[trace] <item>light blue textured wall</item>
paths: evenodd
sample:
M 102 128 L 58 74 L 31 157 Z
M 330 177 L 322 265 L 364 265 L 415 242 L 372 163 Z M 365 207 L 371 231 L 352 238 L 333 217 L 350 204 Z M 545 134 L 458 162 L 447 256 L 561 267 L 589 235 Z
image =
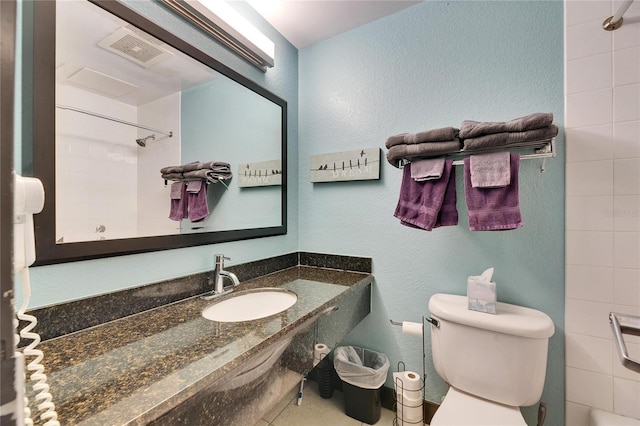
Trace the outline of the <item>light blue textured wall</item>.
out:
M 241 263 L 296 251 L 298 246 L 297 199 L 297 180 L 298 86 L 297 71 L 298 51 L 250 7 L 246 3 L 234 2 L 234 6 L 251 22 L 276 43 L 277 61 L 275 67 L 264 73 L 229 52 L 155 2 L 134 0 L 125 2 L 131 7 L 219 60 L 231 68 L 287 101 L 288 105 L 288 154 L 289 182 L 294 182 L 288 186 L 288 235 L 212 245 L 69 263 L 31 268 L 32 294 L 30 309 L 133 287 L 166 279 L 213 269 L 213 255 L 219 252 L 231 257 L 230 265 Z
M 564 163 L 562 135 L 558 138 L 559 156 L 547 161 L 547 172 L 540 173 L 541 160 L 522 161 L 520 173 L 520 203 L 525 227 L 514 231 L 473 233 L 468 230 L 461 167 L 456 167 L 459 225 L 426 232 L 403 227 L 392 215 L 397 201 L 402 172 L 383 161 L 380 181 L 311 184 L 309 180 L 309 155 L 378 146 L 384 149 L 384 140 L 391 135 L 448 126 L 458 127 L 463 120 L 502 121 L 539 111 L 554 113 L 556 125 L 563 126 L 563 2 L 524 1 L 500 2 L 466 1 L 429 1 L 299 51 L 300 98 L 299 195 L 300 250 L 373 257 L 375 279 L 372 312 L 351 334 L 347 341 L 387 353 L 394 369 L 398 361 L 405 361 L 407 369 L 422 372 L 421 340 L 402 335 L 400 329 L 391 327 L 388 319 L 416 321 L 429 314 L 427 306 L 430 295 L 440 292 L 466 294 L 466 276 L 479 274 L 487 267 L 495 266 L 499 300 L 539 309 L 552 317 L 557 330 L 550 343 L 547 377 L 543 398 L 549 406 L 547 425 L 562 425 L 564 409 Z M 438 402 L 447 388 L 432 367 L 428 333 L 426 398 Z M 533 409 L 527 409 L 528 423 L 535 424 Z

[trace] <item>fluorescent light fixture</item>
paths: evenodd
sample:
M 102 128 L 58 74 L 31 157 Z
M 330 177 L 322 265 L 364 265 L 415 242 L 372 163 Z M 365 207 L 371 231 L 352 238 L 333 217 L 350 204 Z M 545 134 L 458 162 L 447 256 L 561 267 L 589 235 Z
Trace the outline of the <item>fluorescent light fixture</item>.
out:
M 160 0 L 164 4 L 199 27 L 221 43 L 264 71 L 268 67 L 273 67 L 274 63 L 275 49 L 274 43 L 231 7 L 225 0 Z

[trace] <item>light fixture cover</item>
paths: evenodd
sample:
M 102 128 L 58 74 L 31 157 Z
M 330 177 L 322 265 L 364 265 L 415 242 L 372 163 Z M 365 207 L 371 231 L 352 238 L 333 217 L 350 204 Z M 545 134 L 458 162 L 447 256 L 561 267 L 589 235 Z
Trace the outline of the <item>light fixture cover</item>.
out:
M 223 44 L 237 53 L 245 59 L 263 70 L 274 65 L 275 44 L 223 0 L 160 0 L 164 4 L 202 29 Z

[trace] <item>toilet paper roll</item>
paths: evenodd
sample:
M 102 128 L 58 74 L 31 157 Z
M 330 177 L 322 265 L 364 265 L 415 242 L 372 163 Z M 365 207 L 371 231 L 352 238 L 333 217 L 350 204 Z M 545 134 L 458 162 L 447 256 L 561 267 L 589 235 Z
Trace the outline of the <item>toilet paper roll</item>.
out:
M 412 391 L 417 393 L 419 395 L 421 394 L 422 384 L 421 378 L 419 374 L 415 372 L 411 371 L 406 371 L 402 372 L 397 372 L 393 373 L 394 385 L 397 393 Z
M 314 356 L 314 361 L 313 366 L 317 365 L 321 360 L 329 354 L 330 350 L 330 348 L 325 344 L 319 343 L 314 346 L 314 351 L 313 358 Z
M 404 321 L 402 323 L 402 333 L 406 335 L 414 336 L 418 337 L 422 337 L 423 333 L 423 325 L 420 323 Z
M 422 399 L 421 394 L 415 395 L 413 391 L 397 394 L 397 415 L 399 419 L 408 423 L 421 423 L 423 419 L 423 412 Z

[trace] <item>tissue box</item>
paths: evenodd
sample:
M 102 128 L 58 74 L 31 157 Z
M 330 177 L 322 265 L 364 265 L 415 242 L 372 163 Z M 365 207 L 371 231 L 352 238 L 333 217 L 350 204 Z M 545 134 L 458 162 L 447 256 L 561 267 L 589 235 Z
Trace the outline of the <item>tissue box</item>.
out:
M 484 282 L 473 279 L 469 276 L 467 287 L 468 305 L 468 309 L 485 313 L 496 314 L 496 300 L 497 302 L 496 286 L 495 282 Z

